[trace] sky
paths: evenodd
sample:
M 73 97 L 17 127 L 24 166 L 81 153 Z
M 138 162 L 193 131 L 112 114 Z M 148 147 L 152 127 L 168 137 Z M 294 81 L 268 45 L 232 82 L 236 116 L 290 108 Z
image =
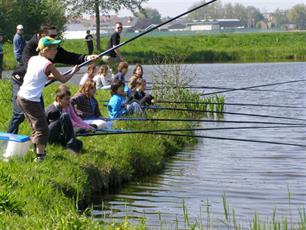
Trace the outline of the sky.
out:
M 149 7 L 157 9 L 161 13 L 162 17 L 170 16 L 171 17 L 175 16 L 189 9 L 194 3 L 197 3 L 201 0 L 149 0 L 146 4 L 142 5 L 145 7 Z M 254 6 L 258 8 L 264 12 L 274 12 L 277 8 L 282 9 L 288 9 L 297 4 L 306 4 L 306 0 L 221 0 L 222 3 L 240 3 L 247 6 L 249 5 Z M 132 15 L 127 10 L 123 10 L 119 12 L 119 16 L 123 16 Z

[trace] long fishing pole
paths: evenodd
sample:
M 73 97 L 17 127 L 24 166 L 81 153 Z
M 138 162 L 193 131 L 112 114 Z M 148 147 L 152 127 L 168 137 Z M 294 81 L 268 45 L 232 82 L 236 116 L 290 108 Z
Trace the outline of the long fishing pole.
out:
M 306 119 L 296 118 L 280 116 L 267 115 L 259 114 L 244 113 L 232 112 L 219 111 L 211 110 L 213 111 L 207 110 L 190 109 L 182 108 L 176 108 L 164 107 L 152 106 L 148 106 L 143 108 L 150 109 L 159 110 L 178 111 L 193 112 L 210 113 L 223 114 L 238 115 L 243 116 L 262 117 L 268 118 L 283 119 L 299 121 L 306 121 Z
M 168 84 L 162 85 L 161 83 L 161 86 L 156 85 L 158 86 L 156 88 L 167 86 L 166 87 L 180 88 L 185 89 L 212 89 L 229 90 L 237 90 L 237 88 L 222 87 L 212 86 L 197 86 L 193 85 L 183 86 L 179 86 Z M 242 89 L 240 90 L 248 91 L 265 92 L 270 92 L 283 93 L 300 94 L 305 95 L 306 93 L 306 92 L 302 92 L 285 90 L 266 89 L 258 89 L 254 88 L 256 89 Z M 152 90 L 153 88 L 154 87 L 150 87 L 146 89 L 148 90 Z
M 78 134 L 78 136 L 89 137 L 89 136 L 112 135 L 116 135 L 137 134 L 141 134 L 160 135 L 175 136 L 186 137 L 210 139 L 225 140 L 238 141 L 242 142 L 261 143 L 267 144 L 282 145 L 298 147 L 306 147 L 306 145 L 297 144 L 281 142 L 264 141 L 260 140 L 247 139 L 233 138 L 221 137 L 211 136 L 197 135 L 179 134 L 166 132 L 166 130 L 153 130 L 133 131 L 128 131 L 118 130 L 118 132 L 106 132 L 94 133 L 82 134 Z
M 208 93 L 201 94 L 203 95 L 201 96 L 210 95 L 222 93 L 230 92 L 234 91 L 245 90 L 257 88 L 264 87 L 280 85 L 284 84 L 288 84 L 301 82 L 305 82 L 306 80 L 304 79 L 300 79 L 298 80 L 294 80 L 282 82 L 266 84 L 251 86 L 247 87 L 235 88 L 227 90 L 224 90 Z
M 228 90 L 237 90 L 237 88 L 220 87 L 202 86 L 185 86 L 181 87 L 173 85 L 169 84 L 171 85 L 166 84 L 165 86 L 168 87 L 176 88 L 191 89 L 211 89 Z M 278 92 L 283 93 L 296 94 L 305 95 L 306 93 L 306 92 L 291 91 L 285 90 L 276 90 L 262 89 L 258 89 L 254 88 L 256 89 L 241 89 L 239 90 L 248 91 L 265 92 Z M 154 88 L 152 87 L 148 87 L 147 90 L 151 90 Z M 164 86 L 158 86 L 155 88 L 161 88 Z
M 207 139 L 223 140 L 234 141 L 242 142 L 255 143 L 271 144 L 276 145 L 281 145 L 297 147 L 301 147 L 305 148 L 306 146 L 306 145 L 289 143 L 281 142 L 266 141 L 249 139 L 232 138 L 224 137 L 209 136 L 203 135 L 191 135 L 183 134 L 165 133 L 156 133 L 154 134 L 161 135 L 173 136 L 186 137 L 193 137 Z
M 201 8 L 211 4 L 217 1 L 218 0 L 212 0 L 208 2 L 206 2 L 185 12 L 180 14 L 177 16 L 166 21 L 147 30 L 125 41 L 103 52 L 98 55 L 98 59 L 99 58 L 131 42 L 153 31 L 175 20 L 188 14 Z M 92 62 L 92 60 L 89 60 L 85 62 L 77 66 L 80 68 Z M 54 82 L 56 80 L 52 79 L 46 83 L 46 86 Z M 69 74 L 72 70 L 70 70 L 62 74 L 65 76 Z
M 194 128 L 174 129 L 153 130 L 113 130 L 115 131 L 104 129 L 106 130 L 97 130 L 97 132 L 89 133 L 82 133 L 77 135 L 80 136 L 91 136 L 104 135 L 116 133 L 117 134 L 134 134 L 139 133 L 137 134 L 154 133 L 182 132 L 203 131 L 214 131 L 233 130 L 237 130 L 258 129 L 274 129 L 293 128 L 297 128 L 306 127 L 306 125 L 296 125 L 292 126 L 250 126 L 232 127 L 212 128 Z
M 241 124 L 252 124 L 271 125 L 282 125 L 295 126 L 306 125 L 305 123 L 298 123 L 274 122 L 254 121 L 241 121 L 225 120 L 221 120 L 197 119 L 185 119 L 167 118 L 113 118 L 109 119 L 106 120 L 110 121 L 135 121 L 144 122 L 148 121 L 153 122 L 157 121 L 160 122 L 190 122 L 209 123 L 222 123 Z
M 211 104 L 218 105 L 223 105 L 234 106 L 238 106 L 257 107 L 265 107 L 280 108 L 284 108 L 301 109 L 305 109 L 306 107 L 304 106 L 298 106 L 280 105 L 263 104 L 245 103 L 225 103 L 211 102 L 207 102 L 201 101 L 203 102 L 187 101 L 173 101 L 163 100 L 159 100 L 154 103 L 169 104 L 189 104 L 202 105 L 200 104 L 207 105 Z

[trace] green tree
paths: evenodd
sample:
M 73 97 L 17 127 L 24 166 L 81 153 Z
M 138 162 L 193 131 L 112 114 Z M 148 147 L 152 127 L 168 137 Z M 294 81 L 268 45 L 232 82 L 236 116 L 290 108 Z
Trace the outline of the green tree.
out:
M 158 10 L 150 8 L 144 8 L 143 10 L 139 10 L 141 11 L 135 13 L 134 16 L 141 19 L 148 18 L 151 20 L 151 23 L 156 24 L 160 24 L 162 22 L 161 17 L 161 16 Z
M 275 27 L 278 28 L 284 28 L 285 24 L 287 24 L 289 22 L 288 15 L 288 11 L 283 11 L 279 9 L 277 9 L 273 14 L 272 22 Z
M 25 31 L 25 36 L 28 40 L 34 33 L 38 32 L 40 25 L 47 23 L 51 24 L 57 27 L 59 31 L 64 31 L 64 26 L 67 21 L 65 14 L 65 5 L 64 1 L 56 0 L 38 0 L 34 1 L 26 0 L 12 0 L 10 1 L 0 1 L 0 30 L 5 34 L 8 39 L 12 39 L 16 31 L 16 26 L 20 24 L 24 25 Z
M 306 5 L 304 4 L 298 4 L 291 8 L 288 13 L 288 17 L 290 21 L 291 22 L 295 24 L 296 24 L 297 28 L 300 29 L 306 29 Z
M 68 0 L 66 1 L 65 1 L 67 5 L 67 14 L 71 16 L 81 15 L 81 14 L 85 13 L 92 14 L 94 13 L 96 17 L 96 45 L 97 50 L 101 50 L 100 43 L 100 15 L 103 14 L 108 14 L 110 10 L 111 11 L 113 10 L 117 12 L 121 9 L 124 8 L 131 10 L 134 14 L 137 10 L 142 10 L 141 4 L 149 0 L 115 0 L 117 1 L 111 0 L 89 0 L 85 1 L 81 0 Z

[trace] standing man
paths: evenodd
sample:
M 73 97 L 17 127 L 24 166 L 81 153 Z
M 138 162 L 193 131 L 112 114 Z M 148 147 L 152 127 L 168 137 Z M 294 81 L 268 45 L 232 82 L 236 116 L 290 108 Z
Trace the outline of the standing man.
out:
M 17 30 L 13 40 L 14 50 L 14 54 L 15 58 L 19 65 L 23 62 L 21 61 L 23 49 L 25 48 L 26 44 L 25 38 L 24 40 L 22 33 L 23 35 L 23 27 L 22 25 L 18 25 L 16 28 L 16 30 Z
M 2 79 L 2 75 L 3 63 L 3 37 L 1 33 L 0 36 L 0 79 Z
M 13 99 L 13 116 L 11 119 L 7 132 L 10 133 L 18 134 L 19 125 L 23 122 L 25 118 L 24 114 L 18 105 L 17 106 L 16 100 L 17 94 L 23 82 L 23 79 L 27 69 L 27 65 L 30 58 L 39 54 L 36 50 L 38 43 L 41 38 L 45 36 L 49 36 L 55 39 L 58 35 L 56 27 L 48 25 L 41 25 L 39 33 L 33 35 L 33 36 L 27 44 L 22 55 L 22 65 L 18 67 L 13 72 L 11 77 L 13 94 L 12 101 Z M 57 54 L 52 62 L 55 63 L 61 63 L 71 65 L 77 65 L 89 60 L 94 60 L 99 57 L 96 55 L 90 55 L 86 56 L 86 55 L 77 54 L 67 51 L 60 46 L 58 46 Z
M 117 63 L 121 62 L 125 62 L 125 60 L 122 55 L 119 49 L 119 47 L 111 52 L 103 56 L 102 59 L 105 63 L 112 65 L 114 65 Z M 121 22 L 117 22 L 115 25 L 115 31 L 111 36 L 110 40 L 109 40 L 107 49 L 110 49 L 120 44 L 120 35 L 122 31 L 123 27 Z
M 94 47 L 93 44 L 93 37 L 90 33 L 90 30 L 87 30 L 86 33 L 87 34 L 85 38 L 86 43 L 87 43 L 88 53 L 90 56 L 93 52 Z

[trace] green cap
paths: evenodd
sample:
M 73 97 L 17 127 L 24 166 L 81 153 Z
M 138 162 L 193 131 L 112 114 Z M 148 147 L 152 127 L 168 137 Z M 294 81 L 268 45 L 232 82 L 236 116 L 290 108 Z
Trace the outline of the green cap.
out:
M 38 48 L 37 46 L 37 51 L 41 50 L 51 45 L 57 45 L 61 43 L 63 41 L 59 40 L 56 40 L 48 36 L 44 37 L 39 40 Z

